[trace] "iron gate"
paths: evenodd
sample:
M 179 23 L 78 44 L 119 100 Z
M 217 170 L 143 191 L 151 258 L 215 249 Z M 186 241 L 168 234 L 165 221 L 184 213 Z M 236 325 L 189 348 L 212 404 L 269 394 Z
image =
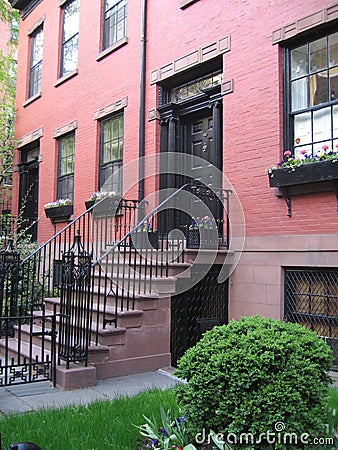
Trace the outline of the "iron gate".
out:
M 47 315 L 43 307 L 37 310 L 32 289 L 26 291 L 23 287 L 27 285 L 27 268 L 21 264 L 19 253 L 13 247 L 11 239 L 6 249 L 0 252 L 0 386 L 49 380 L 55 384 L 56 356 L 55 346 L 56 342 L 56 315 L 54 310 L 52 314 Z M 39 283 L 35 278 L 34 286 L 38 291 Z
M 217 279 L 222 266 L 218 265 L 212 266 L 210 270 L 202 280 L 198 281 L 198 275 L 201 271 L 201 266 L 196 265 L 191 268 L 191 281 L 196 280 L 196 284 L 187 291 L 178 295 L 172 296 L 171 305 L 171 364 L 175 367 L 179 358 L 184 354 L 187 349 L 195 345 L 204 332 L 216 325 L 228 324 L 228 280 L 222 283 L 218 283 Z M 178 280 L 178 288 L 180 284 L 180 280 Z
M 1 327 L 0 348 L 0 386 L 5 386 L 43 381 L 51 381 L 55 387 L 56 375 L 56 314 L 51 315 L 40 314 L 32 316 L 24 316 L 4 317 L 0 318 Z
M 331 346 L 334 356 L 334 369 L 338 371 L 338 269 L 310 269 L 288 268 L 285 271 L 285 320 L 291 322 L 297 322 L 316 332 L 317 335 L 322 338 Z

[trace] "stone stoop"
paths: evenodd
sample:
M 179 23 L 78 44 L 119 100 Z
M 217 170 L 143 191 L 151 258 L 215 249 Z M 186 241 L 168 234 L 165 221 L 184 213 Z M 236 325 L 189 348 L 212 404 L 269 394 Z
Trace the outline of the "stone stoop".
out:
M 96 322 L 92 322 L 92 342 L 89 348 L 88 361 L 88 368 L 81 364 L 72 364 L 68 370 L 63 362 L 56 367 L 56 381 L 57 385 L 66 390 L 94 386 L 97 379 L 103 379 L 154 370 L 171 365 L 170 345 L 171 297 L 175 292 L 177 279 L 190 276 L 190 267 L 195 261 L 197 250 L 186 250 L 186 264 L 173 264 L 168 272 L 168 276 L 159 277 L 151 281 L 151 292 L 140 293 L 135 295 L 133 309 L 126 310 L 124 305 L 112 294 L 107 297 L 107 318 L 113 318 L 116 306 L 120 309 L 117 314 L 117 327 L 113 324 L 105 327 L 99 326 L 98 341 L 96 346 L 95 337 Z M 60 298 L 45 298 L 46 313 L 52 312 L 54 307 L 60 312 Z M 229 252 L 225 251 L 218 251 L 215 263 L 222 263 Z M 150 286 L 150 280 L 142 280 L 144 286 Z M 203 253 L 198 262 L 203 264 Z M 210 256 L 205 250 L 206 262 Z M 94 292 L 94 304 L 97 299 L 97 293 Z M 39 346 L 38 337 L 33 345 Z M 46 351 L 49 351 L 47 338 L 46 343 Z M 35 327 L 41 326 L 37 319 Z M 103 323 L 101 315 L 98 322 Z M 29 330 L 22 330 L 28 334 Z M 229 264 L 231 266 L 231 254 Z

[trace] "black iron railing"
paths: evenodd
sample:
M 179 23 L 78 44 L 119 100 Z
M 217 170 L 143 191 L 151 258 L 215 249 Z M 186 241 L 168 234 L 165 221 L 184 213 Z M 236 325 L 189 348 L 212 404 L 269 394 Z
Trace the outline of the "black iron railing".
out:
M 2 309 L 6 304 L 5 317 L 33 315 L 40 311 L 45 311 L 47 303 L 57 305 L 59 317 L 58 356 L 59 361 L 65 361 L 68 368 L 70 363 L 79 361 L 88 364 L 88 345 L 99 345 L 102 328 L 117 327 L 120 316 L 134 310 L 137 298 L 151 296 L 168 296 L 172 291 L 168 285 L 176 280 L 170 278 L 170 266 L 185 262 L 185 256 L 189 243 L 189 230 L 197 230 L 200 237 L 199 246 L 203 249 L 217 249 L 220 244 L 227 249 L 229 242 L 229 225 L 228 216 L 230 191 L 221 191 L 217 195 L 188 183 L 172 192 L 151 211 L 147 212 L 149 205 L 144 202 L 106 197 L 87 207 L 88 209 L 19 263 L 19 281 L 2 281 Z M 161 220 L 177 208 L 178 202 L 189 203 L 192 194 L 193 203 L 205 204 L 207 195 L 211 212 L 214 202 L 219 202 L 218 210 L 226 219 L 215 220 L 198 213 L 193 218 L 194 208 L 188 213 L 189 223 L 176 222 L 176 230 L 164 230 L 159 227 Z M 16 314 L 7 306 L 11 303 L 21 307 Z M 6 328 L 8 337 L 14 326 L 7 321 Z M 10 291 L 13 301 L 7 300 Z
M 140 296 L 148 296 L 153 293 L 161 295 L 161 289 L 158 285 L 160 278 L 169 277 L 169 265 L 185 262 L 185 253 L 189 245 L 189 232 L 193 229 L 199 236 L 199 249 L 218 249 L 220 244 L 227 249 L 229 242 L 229 222 L 228 215 L 230 190 L 225 190 L 215 193 L 209 189 L 205 191 L 193 184 L 188 183 L 174 191 L 149 213 L 144 215 L 134 227 L 119 241 L 114 244 L 93 263 L 92 275 L 93 285 L 92 293 L 98 306 L 97 311 L 103 310 L 103 327 L 113 324 L 117 326 L 119 312 L 133 310 L 135 306 L 135 299 Z M 209 217 L 201 217 L 202 222 L 196 222 L 197 217 L 189 216 L 189 224 L 180 224 L 178 228 L 183 232 L 177 233 L 171 231 L 163 233 L 158 230 L 160 219 L 177 208 L 177 199 L 183 202 L 199 201 L 210 210 L 210 208 L 202 194 L 208 195 L 207 201 L 219 202 L 222 207 L 222 215 L 225 214 L 226 219 L 218 221 Z M 192 215 L 195 211 L 205 211 L 194 206 L 191 210 Z M 95 291 L 94 286 L 105 286 L 105 289 Z M 142 211 L 147 209 L 141 204 Z M 168 295 L 164 290 L 163 295 Z M 106 313 L 109 306 L 109 314 Z M 98 317 L 96 323 L 99 323 Z

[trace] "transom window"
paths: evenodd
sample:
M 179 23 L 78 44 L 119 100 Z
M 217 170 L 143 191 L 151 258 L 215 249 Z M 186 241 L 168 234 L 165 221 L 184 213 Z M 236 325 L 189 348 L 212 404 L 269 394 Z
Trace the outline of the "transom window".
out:
M 30 66 L 29 83 L 28 98 L 38 94 L 41 90 L 42 65 L 43 47 L 44 35 L 43 28 L 39 27 L 30 37 Z
M 124 138 L 123 123 L 123 113 L 101 121 L 100 167 L 99 182 L 99 189 L 106 183 L 109 182 L 109 189 L 121 192 L 122 186 L 122 180 L 119 168 L 122 167 L 123 153 L 123 142 Z M 116 172 L 115 176 L 111 175 Z
M 103 50 L 109 47 L 125 37 L 126 35 L 126 28 L 127 6 L 127 0 L 105 0 L 104 20 L 103 41 Z
M 288 146 L 294 150 L 296 156 L 305 151 L 309 155 L 313 155 L 323 151 L 337 151 L 338 139 L 338 32 L 327 34 L 317 39 L 308 41 L 287 50 L 288 64 L 287 76 L 288 86 L 289 107 L 288 120 L 290 125 L 288 141 Z
M 79 24 L 79 0 L 74 0 L 67 3 L 63 8 L 62 33 L 61 58 L 60 71 L 60 77 L 64 76 L 76 70 L 78 65 L 78 46 Z
M 71 134 L 58 139 L 58 172 L 57 195 L 58 200 L 62 198 L 64 199 L 68 198 L 73 200 L 74 186 L 74 166 L 75 144 L 75 134 Z
M 207 76 L 200 78 L 196 79 L 185 84 L 171 89 L 170 94 L 170 98 L 171 102 L 182 102 L 190 98 L 197 96 L 201 94 L 206 90 L 219 85 L 222 83 L 222 73 L 214 73 Z

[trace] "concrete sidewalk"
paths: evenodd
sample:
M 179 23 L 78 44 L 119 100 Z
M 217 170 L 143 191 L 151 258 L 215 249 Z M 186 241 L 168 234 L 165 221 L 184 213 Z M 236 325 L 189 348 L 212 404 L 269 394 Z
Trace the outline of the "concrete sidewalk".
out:
M 85 405 L 98 400 L 111 400 L 121 396 L 132 396 L 146 390 L 154 388 L 165 389 L 175 386 L 180 381 L 165 371 L 160 370 L 158 371 L 132 375 L 97 381 L 97 385 L 94 387 L 68 391 L 53 387 L 51 382 L 41 382 L 4 387 L 0 388 L 0 415 L 17 414 L 34 411 L 44 408 L 61 408 L 70 405 Z
M 181 382 L 171 374 L 170 368 L 152 372 L 137 374 L 97 381 L 97 385 L 94 387 L 69 391 L 65 391 L 59 388 L 53 388 L 52 383 L 48 382 L 42 382 L 4 387 L 0 388 L 0 415 L 17 414 L 34 411 L 44 408 L 61 408 L 70 405 L 85 405 L 98 400 L 111 400 L 121 396 L 132 396 L 149 389 L 155 388 L 164 389 L 172 387 Z M 338 389 L 338 372 L 331 372 L 330 375 Z

